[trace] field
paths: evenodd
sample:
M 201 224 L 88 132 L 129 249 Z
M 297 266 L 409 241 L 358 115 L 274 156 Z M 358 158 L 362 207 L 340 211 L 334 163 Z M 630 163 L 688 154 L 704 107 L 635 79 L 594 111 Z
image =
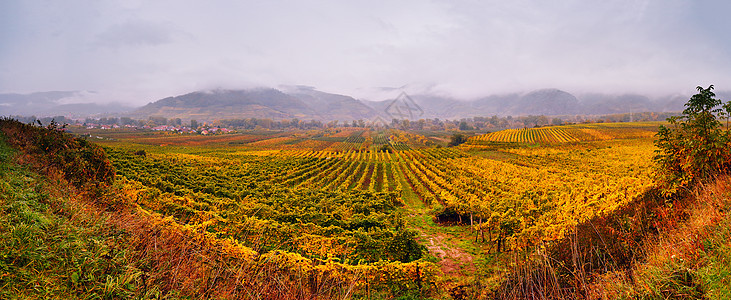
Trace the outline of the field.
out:
M 258 253 L 277 251 L 296 255 L 295 264 L 311 266 L 326 262 L 343 270 L 366 270 L 387 285 L 400 284 L 404 290 L 426 290 L 476 279 L 494 283 L 508 267 L 507 254 L 558 240 L 582 221 L 611 212 L 645 192 L 653 184 L 651 170 L 653 151 L 652 137 L 660 123 L 608 123 L 574 125 L 501 131 L 473 137 L 459 147 L 444 147 L 445 137 L 429 138 L 413 133 L 390 129 L 378 131 L 366 128 L 354 128 L 285 132 L 256 131 L 206 137 L 155 132 L 105 131 L 87 132 L 88 136 L 105 147 L 121 181 L 135 193 L 134 202 L 146 210 L 173 218 L 177 223 L 204 232 L 217 239 L 231 240 Z M 407 286 L 407 282 L 424 282 L 424 286 Z M 384 273 L 403 280 L 386 279 Z M 379 280 L 372 279 L 368 284 L 376 286 Z
M 728 270 L 727 216 L 729 179 L 719 177 L 670 197 L 661 187 L 674 177 L 659 177 L 658 152 L 676 146 L 655 139 L 668 132 L 663 123 L 599 123 L 516 129 L 487 133 L 358 128 L 277 131 L 255 130 L 209 135 L 126 129 L 103 130 L 72 127 L 69 135 L 54 124 L 41 128 L 2 118 L 0 122 L 0 205 L 6 225 L 0 226 L 0 297 L 48 298 L 66 294 L 69 298 L 254 299 L 520 299 L 543 294 L 552 299 L 636 298 L 661 299 L 694 295 L 727 295 L 729 283 L 719 273 Z M 692 165 L 707 166 L 711 155 L 699 155 L 667 171 Z M 712 151 L 720 154 L 720 168 L 726 168 L 728 151 Z
M 558 126 L 524 129 L 510 129 L 486 134 L 474 137 L 470 139 L 471 143 L 477 145 L 492 142 L 510 142 L 551 144 L 590 141 L 636 138 L 652 138 L 657 131 L 658 126 L 663 122 L 634 122 L 632 123 L 602 123 Z

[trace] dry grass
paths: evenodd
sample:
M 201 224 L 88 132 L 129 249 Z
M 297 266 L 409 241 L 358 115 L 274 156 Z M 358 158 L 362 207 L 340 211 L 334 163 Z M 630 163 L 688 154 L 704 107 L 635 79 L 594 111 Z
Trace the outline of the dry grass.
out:
M 677 227 L 660 232 L 644 249 L 644 261 L 636 263 L 628 272 L 614 272 L 600 275 L 591 287 L 590 299 L 632 299 L 636 298 L 659 299 L 706 299 L 709 293 L 716 292 L 708 287 L 714 285 L 702 277 L 709 275 L 702 271 L 712 264 L 717 263 L 716 256 L 707 245 L 714 243 L 718 232 L 726 230 L 724 220 L 731 205 L 731 177 L 721 177 L 694 190 L 689 201 L 689 217 Z

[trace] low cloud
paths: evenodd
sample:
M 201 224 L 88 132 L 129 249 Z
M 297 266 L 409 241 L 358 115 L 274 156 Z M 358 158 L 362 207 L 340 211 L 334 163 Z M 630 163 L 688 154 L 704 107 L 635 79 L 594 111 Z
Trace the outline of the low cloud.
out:
M 110 47 L 115 48 L 127 46 L 133 47 L 136 46 L 155 46 L 169 43 L 173 41 L 174 30 L 167 24 L 141 20 L 128 20 L 126 22 L 112 25 L 102 32 L 96 35 L 96 44 L 105 47 Z

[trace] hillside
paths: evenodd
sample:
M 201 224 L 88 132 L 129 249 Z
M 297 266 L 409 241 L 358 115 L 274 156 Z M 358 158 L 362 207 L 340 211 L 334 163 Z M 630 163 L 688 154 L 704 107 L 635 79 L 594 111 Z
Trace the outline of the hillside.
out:
M 217 90 L 191 93 L 174 97 L 165 98 L 144 106 L 127 114 L 132 118 L 145 119 L 151 116 L 160 116 L 168 118 L 179 118 L 183 120 L 195 119 L 201 121 L 210 120 L 256 118 L 267 118 L 276 120 L 297 118 L 303 120 L 346 120 L 369 119 L 375 116 L 373 109 L 364 105 L 359 101 L 347 96 L 326 93 L 306 88 L 293 88 L 286 92 L 276 89 L 263 88 L 244 90 Z
M 327 93 L 316 90 L 312 88 L 298 86 L 298 87 L 284 89 L 288 94 L 302 101 L 318 115 L 324 120 L 359 120 L 357 119 L 369 120 L 376 116 L 377 112 L 372 108 L 364 104 L 364 103 L 349 96 Z

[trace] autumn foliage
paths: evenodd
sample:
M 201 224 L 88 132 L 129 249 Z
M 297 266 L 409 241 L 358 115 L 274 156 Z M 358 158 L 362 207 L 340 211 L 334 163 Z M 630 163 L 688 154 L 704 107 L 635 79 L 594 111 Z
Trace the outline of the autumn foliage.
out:
M 98 188 L 107 186 L 113 182 L 115 177 L 115 170 L 102 148 L 83 139 L 74 138 L 71 134 L 64 132 L 64 127 L 54 122 L 46 126 L 27 124 L 22 123 L 12 119 L 2 118 L 0 122 L 0 129 L 7 138 L 7 142 L 28 155 L 29 161 L 45 172 L 54 170 L 60 172 L 65 179 L 77 187 L 88 186 Z

